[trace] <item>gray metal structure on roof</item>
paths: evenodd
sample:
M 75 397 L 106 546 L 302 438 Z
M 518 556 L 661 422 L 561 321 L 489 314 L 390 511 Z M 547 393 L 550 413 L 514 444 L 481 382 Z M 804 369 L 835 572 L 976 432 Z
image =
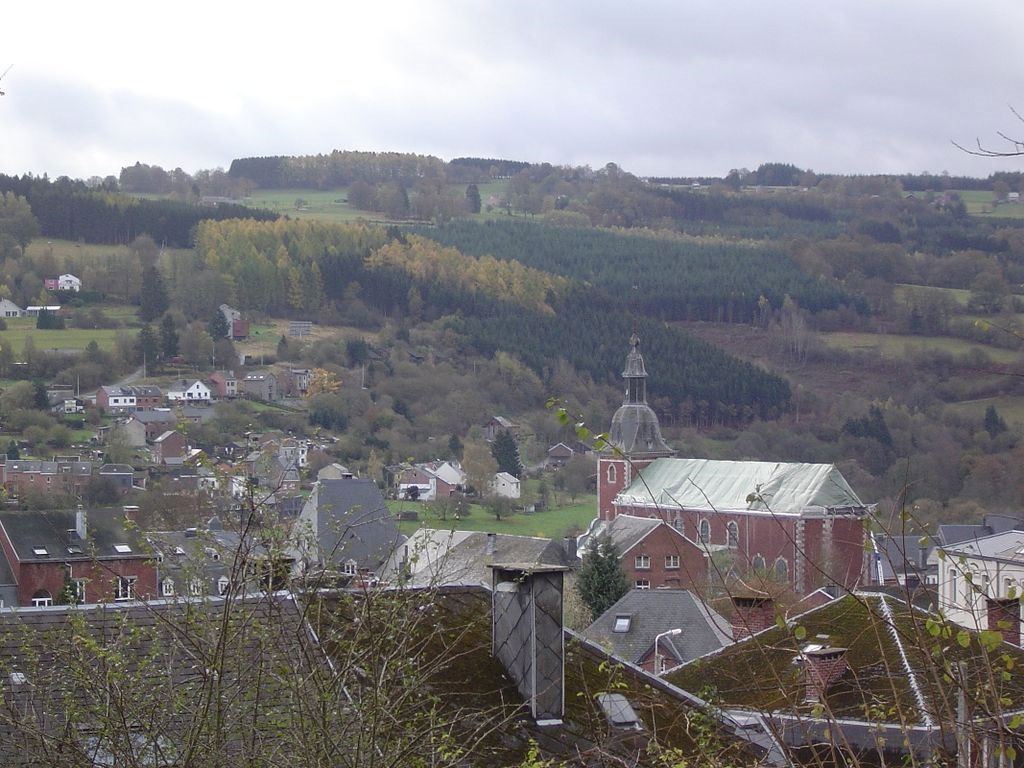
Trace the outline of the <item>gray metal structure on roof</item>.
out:
M 608 648 L 615 657 L 637 664 L 651 651 L 657 635 L 671 629 L 679 628 L 684 631 L 679 635 L 663 637 L 659 644 L 660 653 L 675 656 L 675 663 L 684 663 L 716 650 L 732 642 L 730 623 L 687 590 L 640 590 L 632 589 L 590 625 L 582 634 L 589 639 Z M 629 616 L 629 629 L 624 632 L 614 632 L 617 616 Z
M 746 461 L 725 461 L 702 459 L 659 458 L 642 470 L 640 474 L 616 499 L 616 505 L 652 506 L 716 511 L 758 511 L 776 514 L 797 514 L 810 515 L 831 512 L 864 513 L 867 508 L 860 500 L 838 469 L 832 464 L 789 463 Z
M 963 555 L 971 557 L 1018 563 L 1024 563 L 1024 531 L 1011 530 L 1002 533 L 958 543 L 945 548 L 948 554 Z

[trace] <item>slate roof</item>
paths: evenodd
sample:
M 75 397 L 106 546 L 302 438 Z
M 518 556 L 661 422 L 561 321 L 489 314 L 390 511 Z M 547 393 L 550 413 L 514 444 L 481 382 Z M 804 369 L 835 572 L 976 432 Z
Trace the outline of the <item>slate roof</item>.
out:
M 295 602 L 285 594 L 222 601 L 218 599 L 0 610 L 0 675 L 5 691 L 0 720 L 0 762 L 4 765 L 178 765 L 177 752 L 192 740 L 202 754 L 242 765 L 255 759 L 246 752 L 271 750 L 288 764 L 296 764 L 282 751 L 311 665 L 322 663 L 322 656 L 307 649 L 312 645 Z M 219 702 L 216 720 L 203 714 L 210 694 Z
M 842 510 L 863 511 L 867 509 L 837 468 L 831 464 L 790 463 L 669 458 L 659 458 L 643 469 L 640 475 L 616 499 L 619 504 L 653 505 L 700 510 L 736 511 L 745 510 L 769 512 L 775 514 L 805 514 L 827 510 Z M 758 493 L 760 498 L 747 499 Z
M 730 622 L 708 607 L 688 590 L 634 590 L 629 591 L 596 620 L 583 632 L 583 636 L 609 649 L 613 656 L 637 664 L 652 648 L 657 635 L 671 629 L 682 628 L 682 635 L 664 637 L 659 643 L 659 651 L 663 654 L 674 654 L 677 663 L 684 663 L 732 643 Z M 614 632 L 618 616 L 629 616 L 629 629 L 625 632 Z
M 655 764 L 648 751 L 648 738 L 698 760 L 713 750 L 731 765 L 777 764 L 781 756 L 777 751 L 763 759 L 773 743 L 755 723 L 748 730 L 724 712 L 630 664 L 616 661 L 597 645 L 570 630 L 564 629 L 565 673 L 564 715 L 560 723 L 542 726 L 532 719 L 518 690 L 499 661 L 491 654 L 492 628 L 489 592 L 481 588 L 459 587 L 434 590 L 404 590 L 391 593 L 393 602 L 407 601 L 416 609 L 402 614 L 413 618 L 395 632 L 409 639 L 414 668 L 427 672 L 422 693 L 429 696 L 435 716 L 452 723 L 452 743 L 472 746 L 460 764 L 483 768 L 522 764 L 533 741 L 541 759 L 563 760 L 567 766 L 631 765 L 638 768 Z M 376 667 L 374 649 L 379 647 L 382 627 L 373 621 L 365 606 L 374 604 L 359 595 L 345 596 L 318 614 L 335 623 L 317 630 L 321 637 L 344 631 L 345 645 L 330 652 L 339 660 L 353 654 Z M 613 730 L 595 698 L 601 691 L 621 693 L 640 716 L 644 732 Z M 699 744 L 693 739 L 693 716 L 699 713 L 707 715 L 707 739 Z
M 15 461 L 7 461 L 5 465 L 7 473 L 18 472 L 22 473 L 37 472 L 44 474 L 60 474 L 62 466 L 71 466 L 70 474 L 82 476 L 91 475 L 95 465 L 91 462 L 63 462 L 35 460 L 17 460 Z
M 618 515 L 610 521 L 599 520 L 592 524 L 590 531 L 579 538 L 578 556 L 583 556 L 591 542 L 604 535 L 609 535 L 621 556 L 664 522 L 657 518 L 642 517 L 629 515 Z
M 135 469 L 131 466 L 126 464 L 104 464 L 98 469 L 99 474 L 134 474 Z
M 874 550 L 874 571 L 871 575 L 873 580 L 878 580 L 879 576 L 885 581 L 895 580 L 898 575 L 916 576 L 923 582 L 930 569 L 926 563 L 922 566 L 920 544 L 922 536 L 918 534 L 896 536 L 877 533 L 871 533 Z M 925 536 L 927 542 L 925 548 L 925 558 L 935 546 Z
M 266 549 L 248 537 L 244 541 L 237 531 L 227 531 L 219 529 L 151 532 L 144 534 L 157 563 L 158 579 L 158 593 L 161 593 L 164 578 L 172 578 L 175 594 L 187 595 L 192 581 L 197 579 L 203 582 L 203 594 L 218 595 L 216 584 L 223 575 L 231 579 L 237 554 L 244 559 L 259 558 L 266 554 Z M 236 584 L 232 587 L 236 589 L 240 586 Z
M 949 636 L 933 637 L 925 624 L 931 615 L 889 595 L 851 594 L 789 619 L 785 627 L 773 627 L 666 673 L 666 680 L 693 691 L 710 685 L 723 705 L 764 714 L 775 713 L 809 722 L 829 722 L 850 740 L 866 739 L 860 746 L 873 747 L 875 736 L 883 737 L 887 749 L 902 750 L 905 732 L 920 727 L 930 739 L 941 739 L 942 726 L 956 708 L 955 691 L 943 677 L 944 664 L 964 664 L 969 693 L 998 711 L 1024 708 L 1024 676 L 1013 674 L 1006 680 L 993 680 L 991 659 L 1006 653 L 1018 666 L 1024 662 L 1024 650 L 1001 642 L 991 654 L 981 649 L 977 633 L 964 632 L 971 639 L 966 649 L 954 638 L 961 630 L 956 626 Z M 813 704 L 805 701 L 802 651 L 812 644 L 846 648 L 849 670 L 826 692 L 824 713 L 815 714 Z M 1008 697 L 1010 705 L 992 704 L 999 697 Z
M 961 554 L 971 557 L 976 557 L 1007 562 L 1024 563 L 1024 531 L 1011 530 L 1002 533 L 958 543 L 945 548 L 947 552 L 954 555 Z
M 345 478 L 336 480 L 329 479 L 319 481 L 315 484 L 313 493 L 303 509 L 302 518 L 312 521 L 317 536 L 321 559 L 343 564 L 352 558 L 360 568 L 376 572 L 387 559 L 400 540 L 398 527 L 375 483 L 371 479 Z
M 131 418 L 136 420 L 144 424 L 153 423 L 172 423 L 176 421 L 176 414 L 172 411 L 165 411 L 156 410 L 152 411 L 137 411 L 133 413 Z
M 76 534 L 68 534 L 76 530 L 76 511 L 0 511 L 0 522 L 12 544 L 20 561 L 59 562 L 76 559 L 103 558 L 118 559 L 148 557 L 147 550 L 142 544 L 136 531 L 126 528 L 124 513 L 122 509 L 93 509 L 86 512 L 87 546 L 83 546 Z M 119 552 L 113 547 L 118 544 L 131 546 L 131 553 Z M 33 550 L 39 547 L 46 548 L 47 556 L 37 556 Z M 83 552 L 70 552 L 75 546 Z
M 420 528 L 407 538 L 395 551 L 382 570 L 381 577 L 391 583 L 402 583 L 415 587 L 440 586 L 481 586 L 489 588 L 492 582 L 490 565 L 496 563 L 539 564 L 563 566 L 572 566 L 575 560 L 569 556 L 560 542 L 545 538 L 481 532 Z

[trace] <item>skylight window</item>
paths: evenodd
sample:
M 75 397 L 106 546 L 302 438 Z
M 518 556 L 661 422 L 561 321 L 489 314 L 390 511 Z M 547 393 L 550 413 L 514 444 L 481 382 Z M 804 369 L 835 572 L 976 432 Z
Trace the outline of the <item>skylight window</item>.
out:
M 616 615 L 613 630 L 616 633 L 625 633 L 629 631 L 631 624 L 631 615 Z
M 114 548 L 117 553 L 123 554 L 127 554 L 132 552 L 131 546 L 124 544 L 115 544 Z
M 627 699 L 621 693 L 610 693 L 604 692 L 597 694 L 598 703 L 607 719 L 613 727 L 621 729 L 639 730 L 643 727 L 638 716 Z
M 67 549 L 68 554 L 82 554 L 83 550 L 81 546 L 77 545 L 69 545 Z
M 46 548 L 42 546 L 33 547 L 33 554 L 39 557 L 44 556 L 48 556 L 48 552 Z

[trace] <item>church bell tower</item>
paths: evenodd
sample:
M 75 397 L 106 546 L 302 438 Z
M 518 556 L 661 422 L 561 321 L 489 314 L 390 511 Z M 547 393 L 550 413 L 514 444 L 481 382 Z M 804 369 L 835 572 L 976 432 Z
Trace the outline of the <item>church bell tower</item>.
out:
M 597 483 L 598 497 L 598 516 L 604 520 L 611 520 L 615 514 L 613 502 L 618 493 L 628 486 L 642 469 L 658 458 L 669 457 L 676 453 L 663 441 L 657 416 L 647 403 L 646 394 L 647 374 L 643 357 L 639 350 L 640 340 L 635 332 L 630 339 L 630 350 L 627 355 L 622 376 L 625 381 L 624 401 L 613 417 L 608 439 L 609 445 L 599 454 Z

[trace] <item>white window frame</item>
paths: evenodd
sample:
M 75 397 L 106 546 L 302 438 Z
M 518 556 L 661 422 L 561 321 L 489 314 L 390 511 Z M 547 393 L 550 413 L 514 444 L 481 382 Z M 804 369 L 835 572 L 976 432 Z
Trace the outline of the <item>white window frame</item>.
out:
M 680 556 L 677 554 L 669 554 L 665 556 L 665 569 L 668 570 L 680 569 Z
M 635 556 L 634 564 L 636 570 L 650 570 L 651 566 L 651 557 L 648 555 L 642 554 Z
M 343 571 L 345 575 L 354 576 L 358 575 L 358 567 L 357 563 L 353 560 L 349 560 L 345 562 L 343 567 Z
M 230 581 L 227 576 L 222 575 L 217 582 L 218 595 L 223 596 L 227 594 L 229 590 L 230 586 Z
M 33 607 L 49 607 L 53 605 L 53 599 L 51 595 L 46 597 L 35 597 L 31 598 L 31 603 Z
M 202 587 L 202 582 L 199 578 L 195 578 L 190 581 L 189 585 L 189 589 L 190 595 L 195 596 L 201 596 L 203 592 Z
M 75 598 L 79 604 L 84 604 L 86 601 L 86 585 L 88 580 L 84 578 L 76 578 L 72 580 Z
M 642 590 L 648 590 L 651 588 L 649 579 L 637 579 L 634 584 L 635 589 Z
M 174 586 L 174 581 L 169 577 L 165 577 L 161 582 L 161 593 L 162 597 L 173 597 L 175 593 Z
M 118 576 L 116 586 L 116 600 L 121 601 L 130 601 L 135 599 L 135 589 L 137 582 L 137 576 Z

